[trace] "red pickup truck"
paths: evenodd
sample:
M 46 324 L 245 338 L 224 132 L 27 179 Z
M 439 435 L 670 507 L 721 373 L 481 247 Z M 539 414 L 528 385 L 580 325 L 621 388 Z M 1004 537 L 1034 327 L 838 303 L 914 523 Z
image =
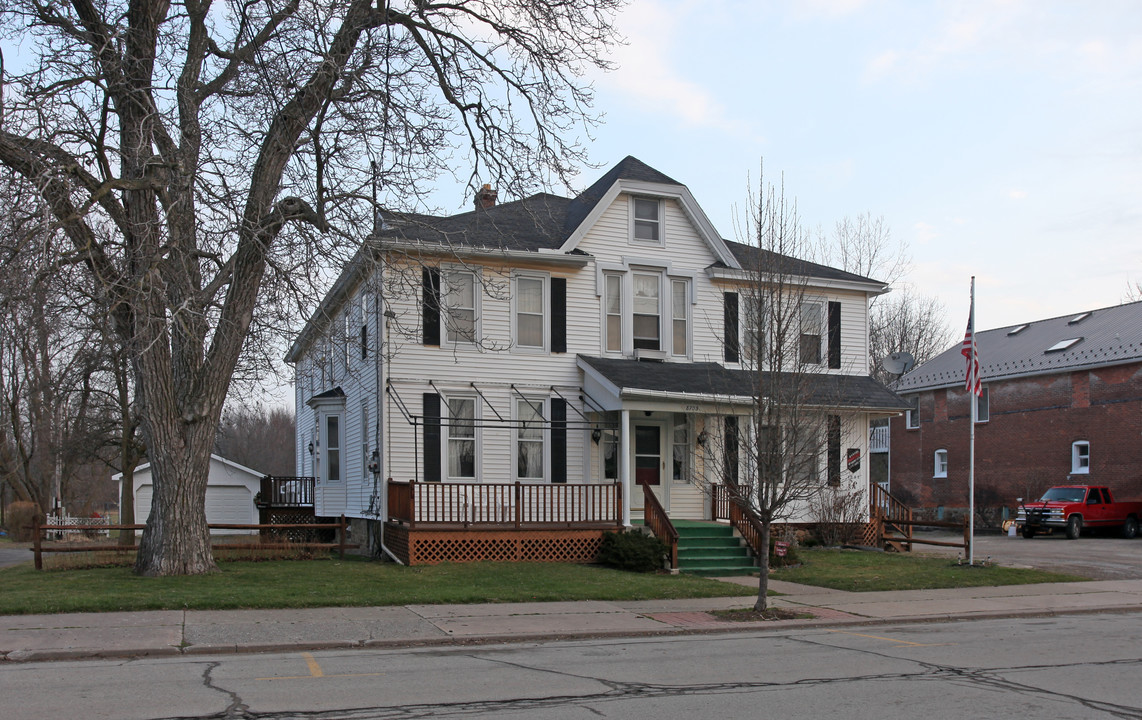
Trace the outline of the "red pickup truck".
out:
M 1021 498 L 1016 523 L 1021 526 L 1023 538 L 1032 538 L 1038 532 L 1052 532 L 1056 529 L 1065 529 L 1068 539 L 1077 539 L 1084 528 L 1120 528 L 1121 535 L 1126 538 L 1134 538 L 1139 532 L 1139 520 L 1142 516 L 1142 501 L 1115 501 L 1109 488 L 1099 486 L 1069 485 L 1050 488 L 1038 501 L 1023 503 Z

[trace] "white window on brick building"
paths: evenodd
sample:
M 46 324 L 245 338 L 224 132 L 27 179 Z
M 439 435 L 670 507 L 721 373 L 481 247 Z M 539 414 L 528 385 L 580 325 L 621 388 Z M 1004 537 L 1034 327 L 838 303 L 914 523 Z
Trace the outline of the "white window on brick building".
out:
M 938 478 L 946 478 L 948 467 L 948 454 L 946 449 L 940 449 L 935 451 L 934 456 L 934 470 L 933 477 Z
M 1072 474 L 1088 474 L 1090 466 L 1090 449 L 1088 441 L 1077 441 L 1072 444 Z

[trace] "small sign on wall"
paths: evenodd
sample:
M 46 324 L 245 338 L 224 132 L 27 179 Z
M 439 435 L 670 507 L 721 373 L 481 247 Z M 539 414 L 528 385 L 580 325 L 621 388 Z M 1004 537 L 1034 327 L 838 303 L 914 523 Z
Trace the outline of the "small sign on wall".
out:
M 861 453 L 859 448 L 849 448 L 847 451 L 847 466 L 850 471 L 855 473 L 855 472 L 859 471 L 861 462 Z

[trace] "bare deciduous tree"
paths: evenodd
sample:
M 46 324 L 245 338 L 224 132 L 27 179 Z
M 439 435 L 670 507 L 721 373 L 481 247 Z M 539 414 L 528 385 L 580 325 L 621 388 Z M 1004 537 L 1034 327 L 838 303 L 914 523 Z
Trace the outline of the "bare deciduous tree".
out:
M 214 450 L 218 455 L 265 474 L 286 476 L 293 475 L 295 470 L 295 419 L 293 413 L 281 407 L 268 408 L 258 406 L 229 408 L 224 413 L 215 444 Z
M 379 181 L 390 204 L 415 208 L 432 180 L 458 162 L 471 169 L 470 179 L 495 183 L 504 194 L 518 196 L 553 177 L 563 180 L 583 157 L 573 131 L 591 123 L 590 90 L 579 79 L 584 67 L 605 67 L 604 52 L 613 39 L 612 16 L 622 0 L 518 0 L 438 2 L 374 0 L 231 2 L 116 0 L 62 4 L 15 0 L 0 10 L 0 26 L 7 37 L 22 36 L 31 58 L 26 70 L 6 77 L 0 162 L 34 183 L 71 246 L 59 261 L 83 267 L 99 284 L 102 299 L 131 357 L 138 405 L 154 480 L 153 504 L 135 567 L 143 575 L 204 573 L 215 569 L 205 518 L 205 488 L 211 447 L 232 378 L 241 361 L 264 364 L 277 350 L 257 342 L 288 326 L 298 306 L 311 303 L 331 267 L 342 263 L 374 225 L 369 197 L 369 159 L 376 159 Z

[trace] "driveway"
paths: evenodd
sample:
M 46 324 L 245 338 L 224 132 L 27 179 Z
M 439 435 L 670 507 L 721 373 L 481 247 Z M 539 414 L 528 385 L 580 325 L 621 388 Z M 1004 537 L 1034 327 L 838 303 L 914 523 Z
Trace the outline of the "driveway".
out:
M 26 545 L 13 546 L 8 544 L 0 545 L 0 568 L 16 565 L 25 562 L 31 562 L 33 559 L 33 555 Z
M 1005 566 L 1028 567 L 1077 575 L 1102 580 L 1142 578 L 1142 538 L 1127 540 L 1109 536 L 1082 537 L 1076 540 L 1069 540 L 1062 534 L 1025 539 L 1020 536 L 1012 537 L 994 534 L 980 534 L 975 537 L 974 559 L 978 562 L 988 558 Z M 959 548 L 945 548 L 916 544 L 914 552 L 936 553 L 953 556 L 963 554 Z M 918 531 L 915 537 L 945 540 L 958 540 L 962 538 L 950 534 Z

